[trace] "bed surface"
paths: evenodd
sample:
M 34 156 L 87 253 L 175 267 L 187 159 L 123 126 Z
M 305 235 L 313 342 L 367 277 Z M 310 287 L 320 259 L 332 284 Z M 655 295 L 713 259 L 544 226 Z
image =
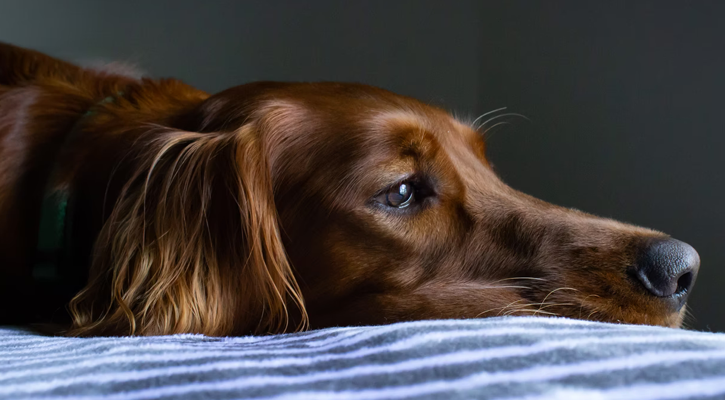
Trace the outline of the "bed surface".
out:
M 526 317 L 505 317 L 488 319 L 412 322 L 384 326 L 335 328 L 290 335 L 225 338 L 188 335 L 83 339 L 41 336 L 23 328 L 0 327 L 0 399 L 301 399 L 608 399 L 636 399 L 725 398 L 725 335 L 652 327 L 596 323 L 558 318 Z

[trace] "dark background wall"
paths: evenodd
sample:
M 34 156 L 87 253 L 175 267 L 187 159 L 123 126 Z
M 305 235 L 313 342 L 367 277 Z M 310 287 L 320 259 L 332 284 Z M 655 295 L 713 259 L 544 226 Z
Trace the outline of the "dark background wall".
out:
M 500 107 L 526 115 L 530 121 L 512 117 L 489 136 L 489 154 L 504 180 L 518 189 L 551 202 L 665 231 L 697 248 L 704 263 L 690 303 L 693 316 L 691 327 L 725 332 L 720 285 L 725 284 L 725 190 L 724 165 L 725 23 L 725 2 L 623 1 L 450 1 L 391 1 L 333 2 L 271 1 L 259 4 L 236 1 L 117 2 L 8 0 L 0 3 L 0 40 L 36 49 L 77 62 L 128 60 L 154 76 L 174 76 L 211 92 L 253 80 L 339 80 L 369 83 L 435 103 L 469 118 Z

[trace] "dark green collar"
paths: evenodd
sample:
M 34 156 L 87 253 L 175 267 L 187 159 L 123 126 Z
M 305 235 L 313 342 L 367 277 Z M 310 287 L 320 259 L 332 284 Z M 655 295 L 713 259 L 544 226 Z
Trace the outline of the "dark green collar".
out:
M 55 178 L 58 166 L 56 162 L 50 174 L 41 209 L 35 260 L 32 272 L 34 280 L 55 281 L 62 278 L 62 265 L 65 261 L 70 259 L 72 234 L 72 189 L 54 189 Z M 94 115 L 96 107 L 103 104 L 114 102 L 116 98 L 124 95 L 122 91 L 113 96 L 109 96 L 93 106 L 78 120 L 63 142 L 67 143 L 78 134 L 80 125 L 90 116 Z
M 60 278 L 59 266 L 69 256 L 71 232 L 70 222 L 72 219 L 69 212 L 70 190 L 64 190 L 56 191 L 46 192 L 43 202 L 41 212 L 35 263 L 33 267 L 33 278 L 37 280 L 56 280 Z

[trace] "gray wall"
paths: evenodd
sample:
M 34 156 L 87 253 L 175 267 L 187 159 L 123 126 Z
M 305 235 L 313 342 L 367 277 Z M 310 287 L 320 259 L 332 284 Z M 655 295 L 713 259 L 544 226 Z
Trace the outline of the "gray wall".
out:
M 63 1 L 4 0 L 0 4 L 0 40 L 37 49 L 64 58 L 78 61 L 121 60 L 133 63 L 155 76 L 172 76 L 212 92 L 254 80 L 329 80 L 365 82 L 462 110 L 474 110 L 477 100 L 479 17 L 471 0 L 446 4 L 434 1 L 389 2 L 385 1 L 340 2 L 274 1 L 257 2 L 231 1 Z
M 513 118 L 489 137 L 489 151 L 499 173 L 512 186 L 549 201 L 665 231 L 696 246 L 704 263 L 691 302 L 695 328 L 725 331 L 718 286 L 725 283 L 725 228 L 723 161 L 725 142 L 722 102 L 725 65 L 725 2 L 503 1 L 489 2 L 467 1 L 444 2 L 430 1 L 317 2 L 289 1 L 257 3 L 236 1 L 172 2 L 27 1 L 13 0 L 0 2 L 0 40 L 33 48 L 75 61 L 129 60 L 155 76 L 174 76 L 211 92 L 253 80 L 336 80 L 365 82 L 441 105 L 468 117 L 502 106 L 529 117 L 530 121 Z

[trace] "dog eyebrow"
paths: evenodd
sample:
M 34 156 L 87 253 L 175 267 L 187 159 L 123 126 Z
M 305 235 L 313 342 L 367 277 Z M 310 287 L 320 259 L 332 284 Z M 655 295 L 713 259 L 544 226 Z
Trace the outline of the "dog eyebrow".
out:
M 393 110 L 383 110 L 374 112 L 371 118 L 365 120 L 372 124 L 371 128 L 374 129 L 382 127 L 392 128 L 393 127 L 401 128 L 402 127 L 424 129 L 429 129 L 426 118 L 421 118 L 420 114 L 412 110 L 398 108 Z

